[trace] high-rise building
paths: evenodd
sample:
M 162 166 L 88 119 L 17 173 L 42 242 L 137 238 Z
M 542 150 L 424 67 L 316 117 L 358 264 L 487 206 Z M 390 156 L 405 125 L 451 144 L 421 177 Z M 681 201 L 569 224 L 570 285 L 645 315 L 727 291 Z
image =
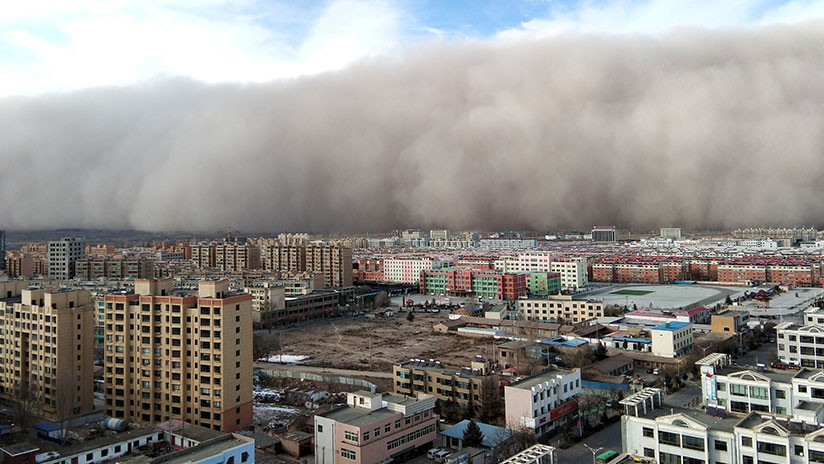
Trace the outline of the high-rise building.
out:
M 105 412 L 108 416 L 142 424 L 178 419 L 209 428 L 230 432 L 247 427 L 252 422 L 252 295 L 240 293 L 229 293 L 229 280 L 201 281 L 196 295 L 173 290 L 171 279 L 159 280 L 136 280 L 134 295 L 106 295 L 105 360 Z
M 429 233 L 429 238 L 433 240 L 450 240 L 450 233 L 448 229 L 432 229 Z
M 592 230 L 592 241 L 599 242 L 613 242 L 617 240 L 617 235 L 616 230 L 614 226 L 595 226 Z
M 94 311 L 88 291 L 62 291 L 47 289 L 29 290 L 24 287 L 28 284 L 22 281 L 0 282 L 0 290 L 5 298 L 0 300 L 0 321 L 2 348 L 0 359 L 0 396 L 12 401 L 23 401 L 34 413 L 50 420 L 62 420 L 93 412 L 93 345 Z
M 676 228 L 669 227 L 665 228 L 660 228 L 660 237 L 664 239 L 677 240 L 681 240 L 681 228 Z
M 124 279 L 131 280 L 147 278 L 153 276 L 153 271 L 152 263 L 148 260 L 143 258 L 137 257 L 118 255 L 113 256 L 107 255 L 94 255 L 79 259 L 75 262 L 75 278 L 86 280 L 107 279 Z
M 55 279 L 61 279 L 65 280 L 73 278 L 75 274 L 75 264 L 77 260 L 85 256 L 85 244 L 81 237 L 66 237 L 56 241 L 50 241 L 48 244 L 48 277 Z
M 306 272 L 318 272 L 323 273 L 325 285 L 335 287 L 351 286 L 353 282 L 352 267 L 352 250 L 344 247 L 323 245 L 310 245 L 306 247 Z

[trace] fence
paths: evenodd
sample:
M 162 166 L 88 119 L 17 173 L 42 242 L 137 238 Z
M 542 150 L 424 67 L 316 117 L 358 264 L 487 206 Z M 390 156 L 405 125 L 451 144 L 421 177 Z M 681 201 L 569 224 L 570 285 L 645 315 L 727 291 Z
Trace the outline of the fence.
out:
M 354 385 L 360 386 L 371 391 L 375 391 L 376 385 L 363 379 L 330 375 L 323 375 L 312 373 L 280 370 L 260 369 L 255 369 L 255 375 L 263 375 L 271 377 L 284 377 L 305 380 L 321 381 L 331 383 Z

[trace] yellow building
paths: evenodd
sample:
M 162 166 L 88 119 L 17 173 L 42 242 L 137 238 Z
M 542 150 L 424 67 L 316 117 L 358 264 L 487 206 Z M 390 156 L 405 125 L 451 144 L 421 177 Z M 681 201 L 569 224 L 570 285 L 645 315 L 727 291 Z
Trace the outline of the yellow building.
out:
M 172 280 L 135 280 L 135 295 L 106 295 L 105 360 L 105 411 L 108 416 L 142 424 L 149 424 L 175 419 L 230 433 L 246 427 L 252 422 L 252 295 L 229 292 L 228 280 L 200 281 L 197 295 L 176 292 L 172 287 Z
M 0 396 L 13 401 L 22 401 L 29 405 L 33 413 L 50 420 L 61 420 L 93 412 L 93 363 L 94 311 L 88 291 L 30 290 L 20 288 L 22 282 L 0 283 L 0 290 L 6 298 L 0 300 Z

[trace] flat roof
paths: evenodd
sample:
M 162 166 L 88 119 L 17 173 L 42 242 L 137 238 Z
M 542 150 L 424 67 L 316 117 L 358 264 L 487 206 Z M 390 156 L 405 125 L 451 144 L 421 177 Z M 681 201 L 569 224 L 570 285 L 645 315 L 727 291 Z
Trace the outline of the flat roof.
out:
M 252 442 L 253 440 L 249 438 L 244 439 L 242 437 L 230 434 L 225 434 L 225 436 L 208 441 L 195 446 L 165 455 L 152 460 L 152 464 L 173 463 L 189 463 L 202 461 L 215 456 L 233 448 Z
M 766 368 L 762 370 L 759 370 L 747 368 L 743 368 L 739 366 L 729 366 L 716 370 L 716 375 L 732 376 L 732 374 L 748 372 L 752 373 L 754 375 L 762 375 L 774 381 L 791 384 L 792 378 L 799 372 L 793 371 L 787 371 Z
M 38 447 L 26 442 L 22 443 L 18 443 L 4 446 L 0 447 L 0 451 L 11 456 L 17 456 L 22 454 L 34 452 L 39 451 L 39 447 Z
M 353 426 L 360 427 L 366 426 L 401 413 L 394 411 L 384 408 L 373 411 L 369 409 L 349 406 L 345 406 L 340 408 L 320 415 L 320 416 Z
M 533 387 L 552 379 L 557 378 L 557 376 L 562 375 L 569 374 L 574 371 L 570 369 L 552 368 L 508 385 L 506 387 L 518 388 L 528 390 Z
M 691 323 L 685 322 L 671 321 L 653 328 L 653 330 L 663 330 L 672 331 L 681 329 L 689 325 Z

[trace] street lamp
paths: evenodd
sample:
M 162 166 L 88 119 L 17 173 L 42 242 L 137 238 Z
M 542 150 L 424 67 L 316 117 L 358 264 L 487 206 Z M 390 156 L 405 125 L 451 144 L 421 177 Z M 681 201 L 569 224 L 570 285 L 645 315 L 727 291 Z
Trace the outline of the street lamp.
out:
M 593 448 L 584 443 L 583 442 L 583 446 L 587 448 L 592 454 L 593 458 L 593 464 L 596 464 L 596 456 L 597 452 L 605 448 L 601 447 L 595 448 Z

